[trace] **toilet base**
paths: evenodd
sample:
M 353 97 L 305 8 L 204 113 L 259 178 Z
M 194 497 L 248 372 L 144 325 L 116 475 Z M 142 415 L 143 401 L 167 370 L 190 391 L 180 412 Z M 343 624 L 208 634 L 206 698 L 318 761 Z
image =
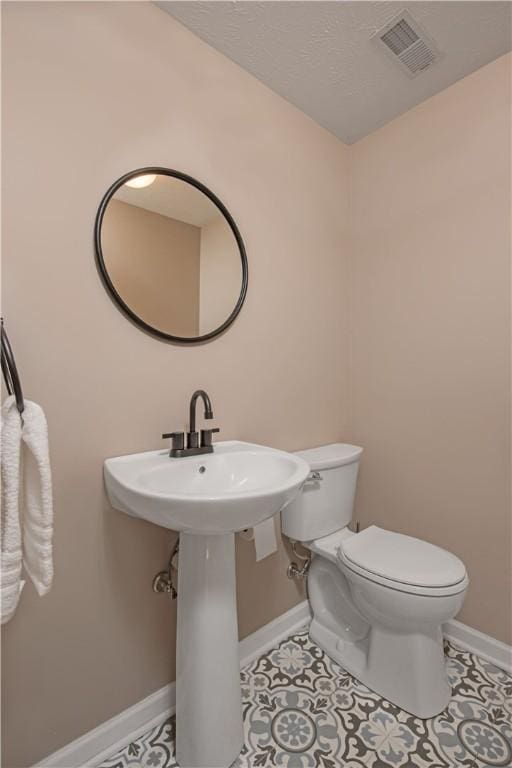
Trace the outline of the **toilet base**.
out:
M 406 711 L 423 719 L 431 718 L 444 710 L 449 702 L 451 691 L 446 673 L 441 626 L 437 624 L 419 624 L 406 629 L 397 629 L 374 622 L 367 622 L 352 600 L 349 585 L 346 578 L 336 565 L 320 557 L 315 557 L 308 578 L 309 594 L 313 617 L 309 632 L 312 640 L 331 658 L 370 689 Z
M 444 658 L 438 659 L 439 643 L 436 642 L 435 659 L 436 674 L 432 676 L 433 667 L 429 663 L 427 672 L 422 680 L 417 668 L 411 673 L 411 661 L 414 665 L 416 657 L 422 658 L 421 647 L 422 641 L 427 640 L 427 645 L 431 645 L 430 639 L 402 637 L 400 643 L 395 636 L 379 636 L 378 630 L 373 628 L 366 640 L 353 643 L 342 640 L 333 632 L 313 619 L 309 632 L 311 639 L 332 659 L 371 690 L 408 712 L 422 719 L 428 719 L 442 712 L 448 704 L 452 692 L 446 677 Z M 368 663 L 369 656 L 373 662 Z M 391 661 L 390 667 L 385 665 Z

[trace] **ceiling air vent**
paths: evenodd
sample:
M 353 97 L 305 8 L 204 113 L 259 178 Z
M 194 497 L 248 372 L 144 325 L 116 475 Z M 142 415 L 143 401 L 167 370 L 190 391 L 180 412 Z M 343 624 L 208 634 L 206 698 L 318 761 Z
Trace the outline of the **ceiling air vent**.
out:
M 434 42 L 421 28 L 408 11 L 404 10 L 396 16 L 372 37 L 402 68 L 410 77 L 414 77 L 431 66 L 442 55 Z

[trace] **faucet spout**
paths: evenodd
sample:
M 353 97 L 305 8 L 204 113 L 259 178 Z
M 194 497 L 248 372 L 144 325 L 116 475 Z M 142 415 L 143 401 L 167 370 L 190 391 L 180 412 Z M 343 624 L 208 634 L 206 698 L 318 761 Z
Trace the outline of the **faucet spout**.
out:
M 190 433 L 196 433 L 196 405 L 198 398 L 202 399 L 205 407 L 204 416 L 205 419 L 213 419 L 213 413 L 210 399 L 207 393 L 204 390 L 200 389 L 194 392 L 191 398 L 190 405 L 190 426 L 189 424 Z

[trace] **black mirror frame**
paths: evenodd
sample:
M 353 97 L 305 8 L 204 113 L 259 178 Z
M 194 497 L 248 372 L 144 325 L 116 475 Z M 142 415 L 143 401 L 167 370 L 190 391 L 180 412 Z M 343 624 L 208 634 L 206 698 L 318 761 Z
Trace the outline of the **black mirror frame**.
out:
M 104 285 L 114 302 L 133 323 L 146 332 L 161 339 L 171 342 L 186 344 L 194 344 L 207 341 L 223 333 L 233 322 L 239 313 L 246 297 L 248 282 L 248 267 L 246 251 L 241 235 L 233 218 L 221 200 L 203 184 L 196 179 L 180 171 L 159 167 L 145 167 L 128 172 L 115 181 L 110 187 L 102 199 L 96 215 L 94 230 L 95 253 L 97 266 Z M 229 224 L 238 246 L 242 264 L 242 283 L 239 298 L 233 310 L 226 320 L 216 329 L 204 335 L 192 337 L 183 337 L 171 335 L 149 325 L 131 310 L 116 290 L 109 276 L 103 255 L 101 244 L 101 229 L 104 215 L 108 204 L 117 190 L 133 177 L 148 174 L 165 175 L 179 179 L 190 184 L 202 192 L 215 204 Z

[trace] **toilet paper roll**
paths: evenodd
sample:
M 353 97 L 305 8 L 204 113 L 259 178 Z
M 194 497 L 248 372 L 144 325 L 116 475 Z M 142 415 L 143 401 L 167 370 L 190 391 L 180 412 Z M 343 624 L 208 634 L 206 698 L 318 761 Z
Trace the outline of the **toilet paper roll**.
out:
M 277 542 L 276 538 L 274 517 L 272 517 L 255 526 L 253 530 L 254 532 L 254 537 L 256 557 L 256 561 L 259 561 L 265 558 L 271 554 L 277 551 Z

